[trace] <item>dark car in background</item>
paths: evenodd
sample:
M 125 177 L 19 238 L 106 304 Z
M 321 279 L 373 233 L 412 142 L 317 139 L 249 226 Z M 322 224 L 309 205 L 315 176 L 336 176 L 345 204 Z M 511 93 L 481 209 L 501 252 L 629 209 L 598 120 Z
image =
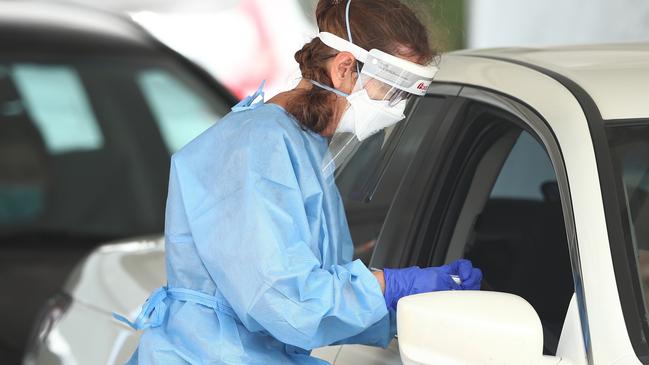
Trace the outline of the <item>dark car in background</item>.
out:
M 76 263 L 97 246 L 105 242 L 162 233 L 164 212 L 170 155 L 225 114 L 236 100 L 207 73 L 156 40 L 127 17 L 95 10 L 57 4 L 22 1 L 0 1 L 0 288 L 0 357 L 2 364 L 19 363 L 39 309 L 58 291 Z

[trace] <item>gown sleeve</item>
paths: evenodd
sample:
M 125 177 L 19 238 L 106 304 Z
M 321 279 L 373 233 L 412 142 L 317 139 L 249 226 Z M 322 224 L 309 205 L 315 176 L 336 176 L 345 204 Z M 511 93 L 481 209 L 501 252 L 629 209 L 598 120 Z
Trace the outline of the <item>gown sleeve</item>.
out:
M 281 342 L 308 350 L 355 337 L 375 325 L 372 336 L 365 335 L 365 341 L 386 347 L 394 334 L 390 329 L 391 318 L 385 304 L 379 284 L 365 265 L 359 260 L 323 268 L 317 241 L 330 239 L 325 226 L 314 236 L 309 227 L 302 191 L 315 191 L 320 189 L 307 179 L 296 175 L 296 168 L 309 159 L 286 136 L 266 130 L 257 130 L 232 144 L 227 161 L 211 171 L 202 167 L 196 171 L 190 171 L 187 180 L 179 182 L 184 195 L 206 191 L 195 208 L 187 209 L 193 240 L 208 272 L 245 327 L 250 331 L 265 331 Z M 182 169 L 182 161 L 173 161 L 174 168 Z M 186 171 L 179 174 L 181 180 L 187 175 Z
M 397 328 L 396 317 L 396 312 L 392 310 L 389 310 L 389 314 L 362 332 L 354 336 L 332 343 L 335 345 L 356 344 L 374 346 L 386 348 L 395 336 Z

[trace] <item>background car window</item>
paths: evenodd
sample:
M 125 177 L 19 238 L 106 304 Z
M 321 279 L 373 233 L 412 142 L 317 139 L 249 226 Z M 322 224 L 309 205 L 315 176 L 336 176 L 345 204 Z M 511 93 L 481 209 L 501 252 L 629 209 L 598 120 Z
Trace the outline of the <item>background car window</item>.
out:
M 46 240 L 55 245 L 58 239 L 67 243 L 79 241 L 91 246 L 94 242 L 162 232 L 170 154 L 215 122 L 229 110 L 228 102 L 183 68 L 159 60 L 97 59 L 55 63 L 33 58 L 22 62 L 0 62 L 0 243 Z
M 213 123 L 228 111 L 232 101 L 213 81 L 167 53 L 148 54 L 131 57 L 130 53 L 93 57 L 82 54 L 68 54 L 11 54 L 0 58 L 0 249 L 1 286 L 5 292 L 0 301 L 0 311 L 12 314 L 4 318 L 0 332 L 0 362 L 4 364 L 4 350 L 19 353 L 27 343 L 31 323 L 47 298 L 58 291 L 77 262 L 98 245 L 112 240 L 133 239 L 146 235 L 159 235 L 163 232 L 170 154 L 206 127 L 197 123 Z
M 19 94 L 12 76 L 11 68 L 0 64 L 0 228 L 18 225 L 34 220 L 42 215 L 46 206 L 45 193 L 48 178 L 47 170 L 48 156 L 51 152 L 46 146 L 42 132 L 27 114 L 26 103 Z
M 82 84 L 77 71 L 70 67 L 30 64 L 14 64 L 9 73 L 15 84 L 22 101 L 19 105 L 23 106 L 41 133 L 48 149 L 51 153 L 56 154 L 77 150 L 92 150 L 100 148 L 103 143 L 103 136 L 89 102 L 85 88 Z
M 630 220 L 631 236 L 637 260 L 638 274 L 641 281 L 645 306 L 649 313 L 649 223 L 649 173 L 649 126 L 645 125 L 633 126 L 626 126 L 608 127 L 607 131 L 613 159 L 616 168 L 616 172 L 623 183 L 624 194 L 626 199 L 625 206 Z
M 160 69 L 151 69 L 138 72 L 137 81 L 153 114 L 162 134 L 164 141 L 171 153 L 175 152 L 223 116 L 208 104 L 209 102 L 196 91 L 167 71 Z

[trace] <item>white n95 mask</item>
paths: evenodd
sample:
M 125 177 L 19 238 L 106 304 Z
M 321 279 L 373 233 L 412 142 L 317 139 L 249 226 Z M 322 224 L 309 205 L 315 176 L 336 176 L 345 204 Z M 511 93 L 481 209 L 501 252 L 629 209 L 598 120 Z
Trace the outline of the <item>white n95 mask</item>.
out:
M 345 97 L 349 104 L 337 126 L 335 133 L 350 133 L 354 134 L 359 142 L 361 142 L 372 135 L 399 122 L 405 118 L 404 112 L 407 104 L 407 100 L 401 100 L 394 104 L 387 100 L 375 100 L 371 99 L 366 89 L 362 88 L 356 91 L 351 94 L 347 94 L 341 91 L 315 81 L 311 80 L 309 81 L 316 86 Z
M 344 113 L 336 129 L 336 133 L 353 133 L 360 142 L 374 134 L 384 129 L 392 126 L 405 118 L 404 112 L 406 107 L 407 100 L 399 101 L 396 105 L 390 106 L 388 101 L 380 100 L 372 100 L 365 89 L 362 89 L 353 93 L 346 98 L 350 105 Z
M 370 98 L 367 90 L 361 89 L 349 94 L 311 80 L 312 84 L 346 98 L 349 105 L 343 114 L 329 142 L 328 155 L 323 157 L 322 172 L 327 177 L 339 173 L 355 154 L 364 140 L 379 132 L 391 127 L 405 118 L 404 112 L 407 104 L 407 100 L 401 100 L 395 103 L 389 100 L 375 100 Z

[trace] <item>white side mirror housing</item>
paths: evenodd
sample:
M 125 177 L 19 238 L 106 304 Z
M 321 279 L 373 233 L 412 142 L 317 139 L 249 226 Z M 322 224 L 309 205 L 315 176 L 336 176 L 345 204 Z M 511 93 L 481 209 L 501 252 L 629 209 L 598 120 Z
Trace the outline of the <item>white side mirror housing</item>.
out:
M 442 364 L 449 365 L 490 364 L 559 364 L 560 358 L 543 356 L 543 330 L 540 319 L 531 305 L 520 297 L 506 293 L 474 291 L 445 291 L 415 295 L 403 298 L 398 303 L 397 316 L 400 354 L 404 365 L 425 365 Z

